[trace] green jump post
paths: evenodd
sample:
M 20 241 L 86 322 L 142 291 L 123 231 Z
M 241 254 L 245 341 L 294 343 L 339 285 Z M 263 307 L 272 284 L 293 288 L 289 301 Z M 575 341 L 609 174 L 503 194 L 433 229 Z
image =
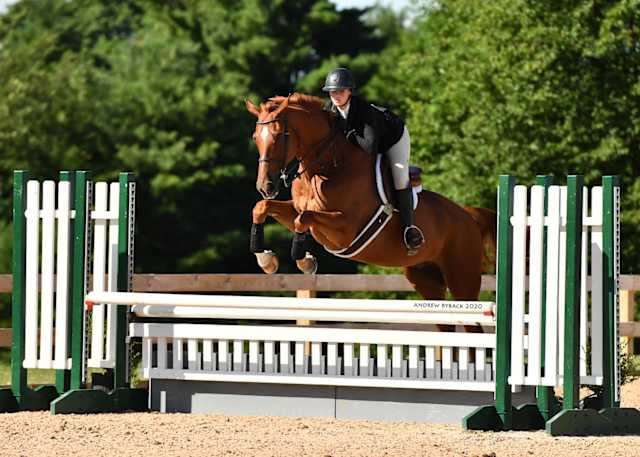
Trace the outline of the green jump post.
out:
M 604 283 L 603 338 L 603 366 L 604 370 L 603 391 L 603 409 L 578 409 L 580 405 L 579 392 L 580 385 L 579 362 L 579 300 L 580 286 L 577 274 L 579 270 L 581 253 L 580 249 L 582 212 L 582 178 L 578 176 L 570 176 L 568 180 L 567 233 L 566 305 L 565 316 L 564 381 L 564 398 L 562 411 L 546 423 L 546 431 L 553 436 L 568 436 L 640 434 L 640 410 L 632 408 L 619 408 L 619 380 L 617 371 L 619 366 L 618 339 L 618 318 L 617 313 L 619 244 L 616 239 L 619 233 L 619 225 L 616 193 L 618 188 L 617 177 L 603 177 L 603 249 L 604 258 L 603 279 Z
M 498 199 L 497 265 L 496 278 L 496 301 L 497 305 L 496 328 L 496 352 L 495 395 L 495 405 L 481 406 L 463 419 L 463 425 L 464 429 L 481 430 L 492 430 L 496 431 L 511 429 L 513 420 L 513 413 L 511 389 L 508 383 L 508 378 L 510 370 L 510 354 L 511 350 L 510 339 L 511 327 L 512 277 L 512 262 L 513 258 L 512 245 L 513 232 L 510 221 L 513 211 L 513 199 L 515 180 L 512 176 L 501 175 L 499 180 Z
M 73 359 L 72 389 L 51 403 L 51 414 L 116 412 L 129 411 L 147 411 L 147 391 L 143 389 L 131 389 L 129 383 L 129 378 L 127 334 L 127 307 L 119 307 L 116 313 L 116 356 L 114 372 L 114 389 L 108 393 L 98 390 L 86 389 L 84 383 L 85 360 L 81 358 L 78 363 Z M 130 286 L 131 262 L 133 245 L 130 236 L 133 226 L 133 208 L 128 204 L 133 198 L 134 179 L 132 173 L 121 173 L 119 177 L 120 196 L 119 205 L 118 274 L 117 282 L 119 291 L 128 291 Z M 82 257 L 78 252 L 74 263 L 74 336 L 76 329 L 83 328 L 85 323 L 84 300 L 86 293 L 86 284 L 87 260 L 84 254 L 87 233 L 80 234 L 76 232 L 75 241 L 78 247 L 82 245 Z M 86 329 L 78 334 L 83 338 L 74 338 L 75 347 L 79 356 L 82 352 L 78 349 L 85 346 Z M 87 212 L 89 207 L 83 205 Z
M 89 226 L 90 199 L 89 195 L 92 188 L 89 183 L 92 174 L 87 171 L 78 171 L 75 175 L 75 189 L 73 203 L 75 214 L 73 222 L 73 254 L 70 267 L 72 285 L 71 292 L 71 313 L 70 311 L 72 341 L 70 346 L 71 350 L 71 389 L 80 389 L 84 387 L 85 383 L 86 370 L 84 353 L 86 345 L 86 326 L 84 308 L 84 297 L 86 286 L 86 275 L 87 267 L 86 248 Z
M 27 183 L 30 177 L 29 172 L 25 171 L 14 171 L 13 214 L 13 252 L 12 267 L 13 271 L 12 284 L 12 328 L 11 369 L 12 374 L 11 389 L 16 402 L 16 406 L 21 404 L 28 394 L 27 381 L 27 370 L 22 366 L 25 354 L 25 311 L 26 307 L 25 300 L 26 256 L 26 223 L 25 214 L 27 194 Z
M 23 366 L 25 351 L 25 306 L 26 248 L 26 221 L 25 217 L 27 186 L 30 176 L 28 171 L 19 170 L 14 172 L 13 211 L 12 303 L 12 333 L 11 356 L 11 389 L 0 389 L 0 412 L 9 412 L 23 410 L 40 410 L 47 409 L 50 403 L 58 394 L 56 386 L 40 386 L 33 390 L 27 387 L 28 373 Z
M 603 363 L 604 378 L 603 383 L 603 407 L 620 407 L 618 361 L 620 356 L 618 348 L 619 341 L 616 324 L 619 320 L 618 309 L 618 286 L 617 281 L 619 270 L 619 253 L 616 247 L 616 239 L 619 235 L 618 210 L 617 206 L 619 201 L 616 197 L 616 192 L 619 188 L 619 178 L 614 176 L 606 176 L 602 178 L 603 192 L 603 255 L 604 259 L 603 266 L 603 302 L 604 306 L 603 313 L 603 352 L 605 356 Z

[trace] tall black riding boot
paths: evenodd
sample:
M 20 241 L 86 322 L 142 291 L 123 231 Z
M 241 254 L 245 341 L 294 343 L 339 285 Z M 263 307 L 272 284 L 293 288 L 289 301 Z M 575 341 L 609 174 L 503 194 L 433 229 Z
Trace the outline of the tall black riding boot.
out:
M 403 227 L 403 237 L 407 250 L 407 254 L 411 256 L 416 254 L 421 245 L 425 242 L 424 236 L 421 230 L 414 223 L 413 198 L 413 193 L 411 187 L 405 188 L 407 189 L 396 190 L 397 201 L 397 205 L 400 215 Z

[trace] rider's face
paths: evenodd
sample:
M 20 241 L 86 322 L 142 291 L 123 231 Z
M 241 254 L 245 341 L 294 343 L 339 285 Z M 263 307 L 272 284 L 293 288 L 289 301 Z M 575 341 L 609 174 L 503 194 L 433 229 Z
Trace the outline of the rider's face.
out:
M 350 99 L 352 93 L 351 89 L 344 89 L 340 90 L 330 91 L 329 94 L 333 104 L 340 108 L 345 108 L 348 103 Z

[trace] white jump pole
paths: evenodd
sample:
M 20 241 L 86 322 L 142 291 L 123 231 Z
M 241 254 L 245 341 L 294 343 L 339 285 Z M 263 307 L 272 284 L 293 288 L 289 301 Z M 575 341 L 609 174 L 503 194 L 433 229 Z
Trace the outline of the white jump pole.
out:
M 435 313 L 450 314 L 468 314 L 485 316 L 493 320 L 495 305 L 491 302 L 469 301 L 396 300 L 308 298 L 216 295 L 172 294 L 124 292 L 104 292 L 92 291 L 86 296 L 85 303 L 89 308 L 96 304 L 147 305 L 201 307 L 268 309 L 338 311 L 383 312 L 397 312 L 423 314 Z

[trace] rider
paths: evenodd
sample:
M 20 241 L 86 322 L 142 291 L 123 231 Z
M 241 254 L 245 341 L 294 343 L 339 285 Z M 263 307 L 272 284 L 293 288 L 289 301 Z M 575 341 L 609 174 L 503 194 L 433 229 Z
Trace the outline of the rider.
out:
M 414 223 L 413 196 L 409 178 L 409 166 L 410 144 L 409 132 L 401 119 L 386 109 L 373 105 L 352 93 L 355 86 L 352 73 L 347 68 L 337 68 L 328 73 L 322 90 L 329 93 L 331 101 L 327 103 L 326 109 L 337 114 L 336 118 L 339 126 L 349 141 L 371 154 L 385 153 L 390 162 L 398 209 L 403 226 L 403 238 L 409 255 L 415 255 L 418 249 L 424 242 L 423 232 Z

